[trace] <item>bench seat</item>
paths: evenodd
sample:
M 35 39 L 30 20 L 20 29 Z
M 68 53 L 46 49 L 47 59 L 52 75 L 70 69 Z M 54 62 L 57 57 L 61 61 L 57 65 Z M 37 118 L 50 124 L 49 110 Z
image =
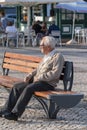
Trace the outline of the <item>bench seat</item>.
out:
M 66 92 L 62 90 L 57 90 L 53 91 L 41 92 L 35 92 L 35 95 L 42 98 L 42 97 L 49 100 L 53 100 L 51 101 L 54 102 L 59 106 L 62 108 L 62 107 L 65 108 L 73 107 L 78 104 L 76 103 L 78 102 L 79 104 L 79 101 L 83 98 L 83 94 L 80 94 L 76 92 L 72 91 L 66 91 Z
M 35 92 L 35 95 L 34 95 L 36 98 L 41 104 L 42 105 L 45 112 L 48 118 L 53 119 L 55 119 L 57 117 L 57 113 L 58 113 L 60 109 L 64 109 L 71 108 L 78 104 L 83 97 L 84 97 L 83 94 L 80 94 L 76 92 L 70 91 L 59 90 L 55 90 L 55 91 L 39 92 Z M 46 101 L 44 100 L 45 98 L 46 100 Z M 46 102 L 47 101 L 49 102 Z

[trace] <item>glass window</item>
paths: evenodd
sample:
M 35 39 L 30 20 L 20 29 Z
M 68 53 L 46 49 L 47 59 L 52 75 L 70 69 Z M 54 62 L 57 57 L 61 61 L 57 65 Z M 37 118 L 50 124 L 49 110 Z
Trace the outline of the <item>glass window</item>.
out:
M 62 20 L 65 20 L 65 14 L 62 14 Z
M 40 20 L 38 21 L 43 21 L 43 6 L 41 5 L 37 5 L 31 8 L 34 10 L 32 10 L 33 14 L 33 20 L 35 21 Z
M 73 18 L 73 14 L 74 12 L 69 10 L 63 9 L 61 9 L 62 20 L 72 20 Z M 78 13 L 76 13 L 75 15 L 75 19 L 78 20 L 84 20 L 85 19 L 84 14 L 80 13 L 82 14 Z
M 36 20 L 34 19 L 38 20 L 43 21 L 42 17 L 43 9 L 42 5 L 37 5 L 33 7 L 32 8 L 32 12 L 33 20 Z M 27 17 L 28 19 L 27 14 L 27 7 L 21 7 L 21 22 L 23 23 L 27 23 Z
M 42 16 L 42 11 L 43 13 L 42 9 L 43 9 L 42 5 L 36 5 L 38 6 L 34 6 L 33 9 L 33 15 L 40 16 Z
M 71 20 L 73 16 L 72 14 L 66 14 L 66 18 L 67 20 Z
M 65 9 L 61 9 L 62 19 L 63 20 L 71 20 L 73 16 L 73 12 Z
M 21 22 L 27 23 L 27 7 L 21 7 Z
M 85 19 L 84 14 L 76 14 L 75 16 L 76 20 L 84 20 Z

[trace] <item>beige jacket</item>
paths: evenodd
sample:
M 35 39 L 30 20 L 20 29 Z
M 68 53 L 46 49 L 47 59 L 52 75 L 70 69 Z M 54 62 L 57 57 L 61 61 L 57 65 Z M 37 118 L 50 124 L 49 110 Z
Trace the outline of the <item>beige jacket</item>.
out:
M 44 62 L 43 63 L 43 59 L 42 61 L 39 65 L 37 69 L 31 73 L 31 76 L 34 76 L 34 81 L 38 81 L 36 80 L 40 81 L 44 81 L 53 86 L 54 87 L 56 87 L 58 83 L 60 76 L 61 73 L 63 68 L 64 63 L 64 59 L 61 53 L 58 53 L 58 51 L 54 51 L 54 54 Z

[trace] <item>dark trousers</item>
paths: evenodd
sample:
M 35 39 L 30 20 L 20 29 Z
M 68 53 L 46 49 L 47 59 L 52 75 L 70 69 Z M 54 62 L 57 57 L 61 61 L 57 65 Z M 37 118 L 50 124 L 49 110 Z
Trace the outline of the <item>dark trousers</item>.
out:
M 14 85 L 11 91 L 8 99 L 6 103 L 4 108 L 11 112 L 12 112 L 18 115 L 19 116 L 21 116 L 25 109 L 25 108 L 30 100 L 35 91 L 41 91 L 54 90 L 54 88 L 52 86 L 47 83 L 42 81 L 37 81 L 39 82 L 30 83 L 30 84 L 23 82 L 18 83 L 14 84 Z

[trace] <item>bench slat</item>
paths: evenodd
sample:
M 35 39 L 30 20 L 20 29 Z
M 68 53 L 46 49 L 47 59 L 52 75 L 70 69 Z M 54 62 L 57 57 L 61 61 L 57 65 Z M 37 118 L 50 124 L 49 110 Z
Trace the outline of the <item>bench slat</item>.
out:
M 15 77 L 10 76 L 0 75 L 0 80 L 3 80 L 1 79 L 5 80 L 9 80 L 13 82 L 14 81 L 21 81 L 19 80 L 23 81 L 23 79 Z
M 47 98 L 50 96 L 48 95 L 67 95 L 76 94 L 76 92 L 70 91 L 48 91 L 44 92 L 44 91 L 39 92 L 40 91 L 34 93 L 35 95 L 40 97 Z
M 1 75 L 3 76 L 0 75 L 0 85 L 1 85 L 8 88 L 10 87 L 11 88 L 12 87 L 14 83 L 21 82 L 23 82 L 23 79 L 18 78 L 9 76 L 5 76 Z
M 10 83 L 9 85 L 9 82 L 7 86 L 7 82 L 0 82 L 0 85 L 5 87 L 8 88 L 12 88 L 13 86 L 14 85 Z
M 21 54 L 12 53 L 8 52 L 6 52 L 5 55 L 5 57 L 9 57 L 15 59 L 20 59 L 29 61 L 40 62 L 42 58 L 40 57 L 33 56 Z
M 21 67 L 21 66 L 9 64 L 6 63 L 6 65 L 4 62 L 3 67 L 4 68 L 6 68 L 12 70 L 23 72 L 28 73 L 32 72 L 34 70 L 31 68 Z
M 6 63 L 10 63 L 11 64 L 23 66 L 29 67 L 32 68 L 30 67 L 37 68 L 38 67 L 38 63 L 32 63 L 34 62 L 30 63 L 26 61 L 14 59 L 6 58 L 4 58 L 4 62 Z M 3 64 L 4 64 L 4 63 L 3 62 Z

